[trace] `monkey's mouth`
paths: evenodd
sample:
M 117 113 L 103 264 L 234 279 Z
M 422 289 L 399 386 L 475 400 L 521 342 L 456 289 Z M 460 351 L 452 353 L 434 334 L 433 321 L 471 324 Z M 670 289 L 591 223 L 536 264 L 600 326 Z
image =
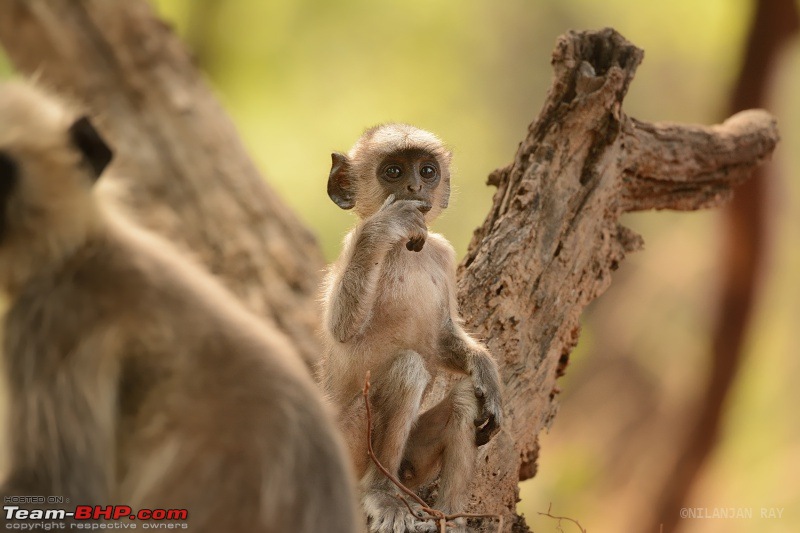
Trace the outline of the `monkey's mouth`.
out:
M 423 203 L 417 208 L 423 214 L 427 214 L 432 208 L 432 203 L 426 199 L 410 196 L 406 197 L 398 197 L 395 201 L 401 200 L 404 201 L 415 201 Z

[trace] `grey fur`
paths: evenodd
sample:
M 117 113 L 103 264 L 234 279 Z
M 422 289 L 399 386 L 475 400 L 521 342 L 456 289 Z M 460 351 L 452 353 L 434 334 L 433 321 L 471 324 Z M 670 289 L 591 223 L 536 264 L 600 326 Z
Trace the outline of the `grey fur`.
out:
M 354 532 L 362 529 L 355 505 L 354 483 L 342 445 L 321 397 L 291 344 L 248 312 L 218 283 L 160 239 L 129 224 L 94 197 L 90 167 L 82 164 L 67 134 L 70 112 L 54 99 L 27 84 L 0 85 L 0 149 L 19 158 L 23 172 L 7 200 L 4 240 L 0 244 L 0 281 L 11 302 L 4 320 L 3 365 L 9 389 L 9 423 L 10 471 L 2 485 L 2 495 L 63 495 L 76 505 L 122 504 L 134 508 L 188 509 L 191 532 Z
M 359 395 L 367 369 L 372 375 L 371 402 L 374 408 L 373 446 L 384 467 L 400 475 L 409 486 L 417 487 L 432 480 L 440 472 L 440 491 L 434 506 L 450 514 L 464 509 L 479 442 L 484 442 L 497 432 L 503 416 L 498 369 L 487 349 L 468 335 L 460 325 L 455 296 L 455 252 L 444 237 L 427 231 L 427 226 L 448 203 L 450 154 L 434 135 L 411 126 L 390 124 L 369 129 L 347 154 L 345 183 L 350 187 L 360 221 L 345 239 L 344 249 L 328 273 L 324 290 L 325 354 L 318 373 L 326 391 L 339 410 L 339 419 L 362 485 L 362 504 L 370 521 L 370 531 L 381 533 L 427 530 L 432 524 L 420 522 L 395 496 L 396 490 L 367 459 L 363 401 Z M 421 150 L 437 159 L 443 178 L 429 197 L 410 200 L 386 196 L 376 178 L 376 167 L 394 150 Z M 465 375 L 442 402 L 420 416 L 420 404 L 428 385 L 441 367 Z M 422 239 L 426 245 L 417 251 L 408 251 L 406 241 Z M 433 208 L 423 214 L 422 205 Z

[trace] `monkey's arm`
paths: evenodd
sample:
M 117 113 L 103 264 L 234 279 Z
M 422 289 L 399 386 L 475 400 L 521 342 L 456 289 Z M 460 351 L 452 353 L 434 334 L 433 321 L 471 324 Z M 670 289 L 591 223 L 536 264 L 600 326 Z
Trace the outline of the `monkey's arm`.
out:
M 361 332 L 369 320 L 376 300 L 378 280 L 382 264 L 388 251 L 398 242 L 412 238 L 424 240 L 426 230 L 423 216 L 419 209 L 424 203 L 420 201 L 405 200 L 395 201 L 394 196 L 390 194 L 379 211 L 355 228 L 347 238 L 344 249 L 327 283 L 325 322 L 329 330 L 338 341 L 345 343 Z
M 434 241 L 442 247 L 443 266 L 448 273 L 447 282 L 447 292 L 449 315 L 440 333 L 440 352 L 443 365 L 455 371 L 468 374 L 472 379 L 475 396 L 479 404 L 479 414 L 475 422 L 477 429 L 475 443 L 479 446 L 489 441 L 499 430 L 502 420 L 502 403 L 500 378 L 497 364 L 487 348 L 470 336 L 462 327 L 458 311 L 455 282 L 455 251 L 449 243 L 442 238 Z
M 496 362 L 485 347 L 470 337 L 453 318 L 449 318 L 442 331 L 440 346 L 444 365 L 454 370 L 466 373 L 471 376 L 474 388 L 475 396 L 479 404 L 479 414 L 475 421 L 476 429 L 476 445 L 480 446 L 486 443 L 499 431 L 502 420 L 502 402 L 499 372 Z
M 383 219 L 370 219 L 357 228 L 349 235 L 342 255 L 335 266 L 329 283 L 326 301 L 326 325 L 337 341 L 344 343 L 348 341 L 361 331 L 370 318 L 375 301 L 380 267 L 391 244 L 385 237 L 386 229 Z

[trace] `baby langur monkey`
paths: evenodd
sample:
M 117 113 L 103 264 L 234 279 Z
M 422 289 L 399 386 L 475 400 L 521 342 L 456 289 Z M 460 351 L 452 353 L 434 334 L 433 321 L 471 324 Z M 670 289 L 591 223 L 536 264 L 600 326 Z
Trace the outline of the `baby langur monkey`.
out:
M 73 505 L 125 505 L 133 509 L 187 509 L 189 530 L 202 533 L 241 532 L 352 533 L 361 530 L 355 490 L 345 448 L 310 376 L 290 344 L 248 312 L 214 280 L 159 239 L 124 222 L 96 197 L 93 185 L 111 159 L 111 151 L 86 118 L 78 118 L 54 98 L 23 82 L 0 84 L 0 287 L 8 296 L 9 309 L 3 319 L 2 360 L 9 400 L 9 427 L 0 430 L 7 443 L 0 446 L 10 453 L 10 473 L 0 481 L 1 496 L 64 496 Z M 18 518 L 3 510 L 0 522 Z
M 380 462 L 412 489 L 432 481 L 440 473 L 439 489 L 434 507 L 450 515 L 464 510 L 478 446 L 486 443 L 499 429 L 502 417 L 500 383 L 496 364 L 487 349 L 462 330 L 455 297 L 455 251 L 443 236 L 427 232 L 427 226 L 449 203 L 451 154 L 433 134 L 405 124 L 387 124 L 368 129 L 347 154 L 333 153 L 327 193 L 341 209 L 354 209 L 360 220 L 346 238 L 343 251 L 327 275 L 324 297 L 325 353 L 319 372 L 326 392 L 339 409 L 341 425 L 362 483 L 362 501 L 372 532 L 387 533 L 435 530 L 433 523 L 420 521 L 396 496 L 396 488 L 369 460 L 366 450 L 366 421 L 361 391 L 365 373 L 371 371 L 371 404 L 373 408 L 373 445 Z M 463 375 L 443 401 L 420 415 L 422 398 L 440 367 Z M 465 529 L 463 520 L 456 524 L 459 532 Z

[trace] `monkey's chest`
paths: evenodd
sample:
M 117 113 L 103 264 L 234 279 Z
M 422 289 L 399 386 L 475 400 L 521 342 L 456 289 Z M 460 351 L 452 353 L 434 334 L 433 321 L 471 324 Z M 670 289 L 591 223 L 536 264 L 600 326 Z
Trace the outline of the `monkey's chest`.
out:
M 401 256 L 386 263 L 379 279 L 377 299 L 370 325 L 383 333 L 379 337 L 388 340 L 393 348 L 415 350 L 426 355 L 437 349 L 440 329 L 449 315 L 447 279 L 445 274 L 433 261 L 426 261 L 424 257 L 415 257 L 405 258 Z

